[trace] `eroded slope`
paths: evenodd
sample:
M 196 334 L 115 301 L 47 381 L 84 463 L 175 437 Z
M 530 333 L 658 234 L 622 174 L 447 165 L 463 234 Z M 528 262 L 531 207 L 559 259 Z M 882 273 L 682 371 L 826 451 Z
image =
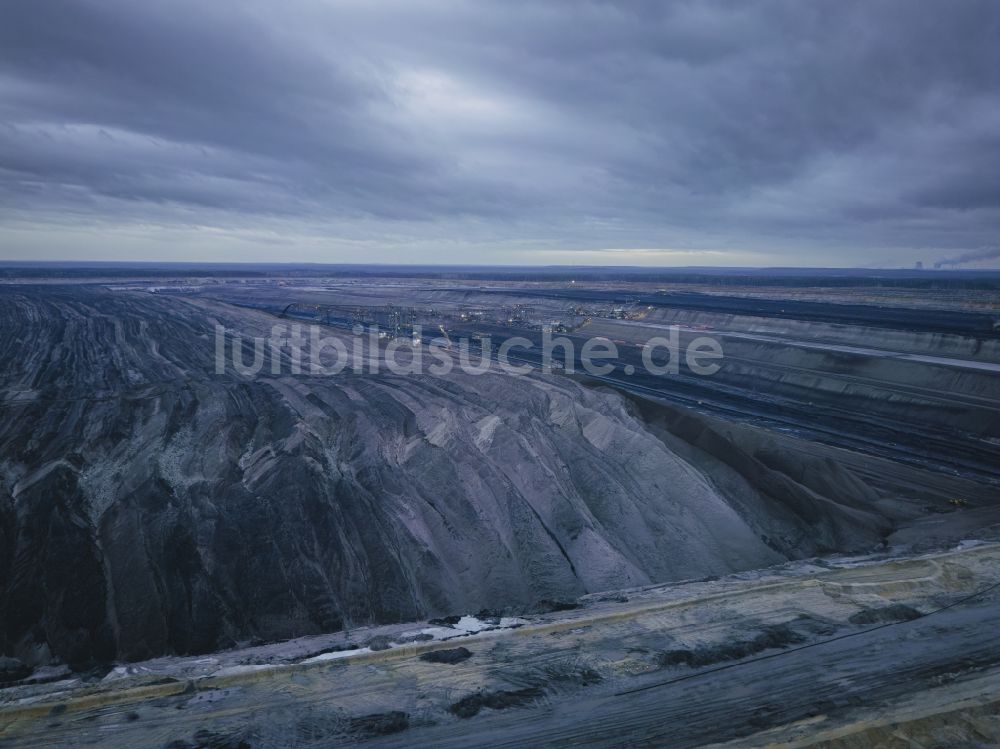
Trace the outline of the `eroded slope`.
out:
M 367 623 L 417 619 L 436 614 L 530 605 L 541 599 L 731 572 L 828 550 L 871 548 L 889 528 L 859 495 L 839 490 L 849 478 L 835 465 L 806 480 L 759 453 L 719 462 L 730 450 L 721 434 L 684 437 L 672 447 L 660 427 L 613 391 L 593 390 L 560 376 L 343 374 L 331 377 L 214 374 L 213 324 L 263 336 L 276 320 L 266 315 L 206 301 L 65 288 L 0 290 L 0 312 L 5 326 L 0 431 L 0 582 L 4 652 L 36 664 L 52 658 L 78 663 L 214 650 L 256 638 L 279 639 Z

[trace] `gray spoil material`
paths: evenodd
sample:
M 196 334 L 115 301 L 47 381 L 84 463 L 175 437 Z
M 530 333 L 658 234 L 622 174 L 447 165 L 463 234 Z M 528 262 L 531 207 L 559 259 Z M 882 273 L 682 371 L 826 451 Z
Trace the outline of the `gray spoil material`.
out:
M 0 289 L 2 379 L 0 385 L 0 639 L 3 652 L 31 664 L 61 659 L 73 664 L 215 650 L 256 639 L 275 640 L 364 624 L 566 600 L 591 592 L 751 569 L 824 550 L 871 548 L 889 528 L 878 514 L 841 496 L 843 471 L 817 460 L 802 477 L 767 453 L 745 454 L 720 435 L 685 424 L 684 454 L 617 393 L 588 389 L 562 377 L 352 375 L 243 377 L 213 374 L 214 323 L 264 336 L 275 318 L 202 300 L 52 287 Z
M 453 665 L 466 660 L 471 657 L 472 653 L 466 647 L 457 647 L 448 649 L 431 651 L 420 655 L 421 660 L 434 663 Z

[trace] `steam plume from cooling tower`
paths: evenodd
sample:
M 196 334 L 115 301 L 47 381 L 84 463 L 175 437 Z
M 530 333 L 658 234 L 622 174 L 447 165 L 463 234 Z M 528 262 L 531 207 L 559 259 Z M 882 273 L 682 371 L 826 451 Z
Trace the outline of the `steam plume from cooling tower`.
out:
M 984 248 L 970 252 L 951 258 L 940 259 L 934 263 L 934 268 L 939 269 L 946 266 L 952 267 L 975 261 L 991 259 L 1000 257 L 1000 247 L 994 247 L 990 248 Z

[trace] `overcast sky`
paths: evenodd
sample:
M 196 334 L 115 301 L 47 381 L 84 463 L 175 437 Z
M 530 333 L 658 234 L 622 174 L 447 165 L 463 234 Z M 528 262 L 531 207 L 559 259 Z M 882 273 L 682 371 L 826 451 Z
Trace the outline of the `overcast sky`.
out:
M 993 0 L 856 0 L 760 2 L 517 2 L 247 0 L 5 0 L 0 25 L 0 259 L 82 259 L 553 264 L 906 266 L 967 253 L 990 256 L 1000 240 L 1000 4 Z

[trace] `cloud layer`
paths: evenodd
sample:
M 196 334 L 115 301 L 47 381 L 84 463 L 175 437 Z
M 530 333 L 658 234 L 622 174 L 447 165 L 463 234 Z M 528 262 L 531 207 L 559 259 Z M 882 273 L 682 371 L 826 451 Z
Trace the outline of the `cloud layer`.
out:
M 259 1 L 10 0 L 0 27 L 0 257 L 427 262 L 575 262 L 629 264 L 909 264 L 995 245 L 1000 215 L 1000 8 L 992 0 L 936 1 L 740 2 L 385 2 Z

